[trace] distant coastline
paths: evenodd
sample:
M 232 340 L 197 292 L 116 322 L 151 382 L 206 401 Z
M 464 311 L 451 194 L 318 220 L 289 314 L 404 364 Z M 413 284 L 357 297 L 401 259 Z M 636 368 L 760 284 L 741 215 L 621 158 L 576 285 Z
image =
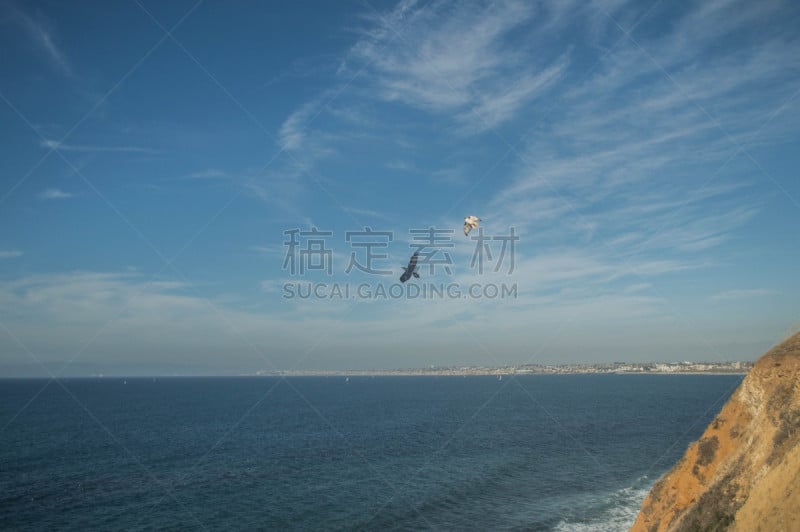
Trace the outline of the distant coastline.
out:
M 355 376 L 497 376 L 575 374 L 623 374 L 682 375 L 725 375 L 746 374 L 752 366 L 753 362 L 716 362 L 647 363 L 635 364 L 619 362 L 620 363 L 557 365 L 529 365 L 494 367 L 468 366 L 397 369 L 351 370 L 298 370 L 276 371 L 259 371 L 253 376 L 340 376 L 344 377 Z
M 677 362 L 663 363 L 659 362 L 637 363 L 616 362 L 597 364 L 573 364 L 551 365 L 529 364 L 491 367 L 485 366 L 435 366 L 424 368 L 362 369 L 325 370 L 321 369 L 263 370 L 235 375 L 191 374 L 118 374 L 62 375 L 58 379 L 129 378 L 183 378 L 200 377 L 204 378 L 217 377 L 339 377 L 416 376 L 484 376 L 505 377 L 525 375 L 576 375 L 580 374 L 633 375 L 746 375 L 753 366 L 753 362 Z M 23 379 L 47 379 L 51 377 L 43 376 L 0 377 L 0 381 Z

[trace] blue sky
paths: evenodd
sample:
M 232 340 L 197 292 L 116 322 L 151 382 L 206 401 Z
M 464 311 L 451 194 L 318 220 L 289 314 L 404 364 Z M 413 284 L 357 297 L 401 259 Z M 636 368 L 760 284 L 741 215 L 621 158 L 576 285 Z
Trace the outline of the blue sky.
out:
M 0 1 L 0 371 L 3 375 L 236 374 L 278 369 L 325 369 L 665 360 L 751 360 L 800 324 L 799 246 L 800 220 L 800 7 L 794 2 L 707 1 L 703 2 L 304 2 L 279 3 L 155 2 L 26 2 Z M 411 229 L 449 229 L 450 271 L 422 269 L 418 283 L 516 287 L 516 297 L 389 298 L 357 297 L 288 298 L 285 285 L 392 286 L 413 250 Z M 316 271 L 294 274 L 283 267 L 288 249 L 284 230 L 330 230 L 331 275 Z M 479 272 L 469 266 L 477 243 L 461 234 L 463 216 L 479 215 L 486 236 L 518 235 L 513 266 Z M 345 233 L 366 228 L 393 233 L 375 267 L 392 270 L 391 276 L 345 271 L 354 248 Z M 489 241 L 496 262 L 500 241 Z

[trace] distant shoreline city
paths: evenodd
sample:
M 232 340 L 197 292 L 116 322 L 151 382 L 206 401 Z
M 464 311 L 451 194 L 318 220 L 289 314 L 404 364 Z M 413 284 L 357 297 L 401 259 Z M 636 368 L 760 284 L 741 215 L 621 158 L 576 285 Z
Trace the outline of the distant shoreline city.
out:
M 618 362 L 599 364 L 582 364 L 548 365 L 529 364 L 497 367 L 469 366 L 446 367 L 434 366 L 426 368 L 362 370 L 308 370 L 258 371 L 255 376 L 499 376 L 565 374 L 747 374 L 754 362 L 689 362 L 667 363 L 630 363 Z

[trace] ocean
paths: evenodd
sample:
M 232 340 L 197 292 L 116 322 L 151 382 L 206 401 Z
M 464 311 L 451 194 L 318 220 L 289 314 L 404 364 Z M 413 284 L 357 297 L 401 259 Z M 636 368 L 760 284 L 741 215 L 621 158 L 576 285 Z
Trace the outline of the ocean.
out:
M 0 530 L 148 529 L 375 530 L 627 530 L 652 483 L 678 460 L 690 442 L 698 438 L 741 380 L 742 375 L 529 375 L 513 377 L 352 377 L 122 378 L 46 380 L 0 380 Z

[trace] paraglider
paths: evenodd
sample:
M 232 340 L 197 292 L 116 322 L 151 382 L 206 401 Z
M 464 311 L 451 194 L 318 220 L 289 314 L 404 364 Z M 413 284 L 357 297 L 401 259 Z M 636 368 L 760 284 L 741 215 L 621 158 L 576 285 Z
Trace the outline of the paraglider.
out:
M 412 256 L 409 261 L 408 266 L 403 268 L 404 272 L 400 278 L 401 283 L 405 282 L 412 277 L 419 278 L 419 274 L 416 272 L 418 256 L 419 252 L 417 250 Z
M 465 236 L 468 236 L 471 229 L 478 227 L 478 222 L 482 220 L 474 215 L 470 215 L 464 218 L 465 223 L 464 224 L 464 232 Z

